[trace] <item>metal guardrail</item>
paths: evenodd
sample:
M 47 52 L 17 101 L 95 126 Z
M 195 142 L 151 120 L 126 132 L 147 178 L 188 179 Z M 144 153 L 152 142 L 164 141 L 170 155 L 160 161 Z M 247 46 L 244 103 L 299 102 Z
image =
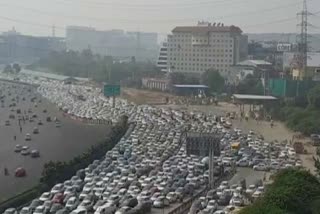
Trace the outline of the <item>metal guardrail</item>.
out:
M 206 194 L 210 189 L 207 187 L 205 187 L 205 188 L 190 198 L 185 202 L 184 202 L 179 206 L 173 210 L 168 213 L 169 214 L 184 214 L 188 213 L 194 201 L 198 199 L 200 197 Z M 215 188 L 224 180 L 229 180 L 235 175 L 236 171 L 235 169 L 230 173 L 228 173 L 228 174 L 217 179 L 214 184 Z

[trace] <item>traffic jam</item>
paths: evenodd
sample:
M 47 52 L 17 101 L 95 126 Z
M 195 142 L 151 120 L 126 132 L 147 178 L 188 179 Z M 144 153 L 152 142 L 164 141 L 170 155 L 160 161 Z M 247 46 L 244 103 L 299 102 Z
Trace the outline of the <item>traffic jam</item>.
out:
M 166 214 L 197 194 L 206 190 L 202 195 L 194 200 L 189 213 L 213 214 L 234 213 L 263 195 L 265 188 L 262 180 L 252 183 L 247 183 L 240 179 L 235 183 L 220 178 L 245 168 L 251 170 L 254 177 L 256 171 L 271 173 L 286 168 L 302 166 L 295 149 L 289 142 L 266 142 L 262 136 L 252 131 L 245 133 L 241 130 L 232 126 L 232 118 L 200 112 L 190 112 L 147 105 L 139 105 L 117 98 L 114 109 L 112 105 L 112 99 L 106 97 L 101 93 L 101 89 L 86 85 L 66 84 L 59 81 L 43 79 L 35 79 L 21 75 L 19 81 L 38 85 L 37 92 L 43 97 L 47 99 L 69 116 L 75 118 L 95 120 L 107 120 L 116 123 L 121 115 L 128 115 L 130 125 L 127 132 L 113 149 L 107 152 L 103 158 L 95 161 L 84 169 L 80 170 L 72 177 L 62 183 L 57 183 L 50 191 L 42 193 L 40 197 L 34 199 L 26 206 L 19 209 L 15 208 L 9 208 L 3 213 L 8 214 L 42 214 L 53 213 L 62 214 L 67 213 L 78 214 L 93 213 L 100 214 L 113 213 L 118 214 L 155 213 L 161 210 Z M 209 190 L 209 157 L 201 157 L 187 154 L 184 137 L 186 132 L 193 132 L 213 134 L 219 133 L 222 137 L 220 141 L 220 155 L 214 158 L 214 178 L 221 181 L 215 188 Z

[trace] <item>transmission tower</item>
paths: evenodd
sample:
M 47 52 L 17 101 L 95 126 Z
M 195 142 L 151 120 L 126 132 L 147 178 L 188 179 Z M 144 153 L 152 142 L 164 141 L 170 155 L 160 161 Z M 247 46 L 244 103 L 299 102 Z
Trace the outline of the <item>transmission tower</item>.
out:
M 305 75 L 306 71 L 307 63 L 308 55 L 307 57 L 308 47 L 308 26 L 310 26 L 310 24 L 308 22 L 308 16 L 313 15 L 307 9 L 307 2 L 308 1 L 304 0 L 303 5 L 303 9 L 301 12 L 297 13 L 297 16 L 301 18 L 301 22 L 297 25 L 301 27 L 300 31 L 300 35 L 298 37 L 298 54 L 297 65 L 298 69 L 304 73 Z

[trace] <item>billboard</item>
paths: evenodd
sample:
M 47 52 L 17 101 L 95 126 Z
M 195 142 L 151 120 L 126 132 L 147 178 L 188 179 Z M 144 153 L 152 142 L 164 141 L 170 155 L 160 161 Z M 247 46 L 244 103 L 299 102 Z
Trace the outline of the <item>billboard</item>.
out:
M 280 52 L 290 52 L 292 49 L 292 44 L 288 43 L 281 43 L 277 45 L 277 51 Z
M 193 133 L 187 133 L 186 140 L 186 147 L 187 155 L 208 156 L 209 156 L 209 151 L 212 150 L 215 156 L 219 156 L 220 154 L 220 144 L 221 136 L 217 134 L 194 133 Z

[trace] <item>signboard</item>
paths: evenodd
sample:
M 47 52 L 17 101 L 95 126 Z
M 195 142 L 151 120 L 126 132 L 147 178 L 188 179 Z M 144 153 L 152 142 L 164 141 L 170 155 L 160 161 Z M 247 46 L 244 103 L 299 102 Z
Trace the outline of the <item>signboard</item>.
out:
M 281 43 L 283 44 L 278 44 L 277 47 L 277 51 L 280 52 L 290 52 L 292 48 L 292 45 L 288 43 Z
M 220 155 L 220 142 L 221 138 L 219 135 L 215 134 L 194 133 L 193 133 L 188 133 L 186 137 L 186 147 L 187 155 L 208 156 L 209 156 L 209 152 L 212 151 L 215 157 Z
M 104 95 L 108 97 L 115 96 L 119 96 L 120 94 L 120 85 L 112 84 L 107 84 L 105 86 L 104 84 L 104 88 L 103 91 Z

